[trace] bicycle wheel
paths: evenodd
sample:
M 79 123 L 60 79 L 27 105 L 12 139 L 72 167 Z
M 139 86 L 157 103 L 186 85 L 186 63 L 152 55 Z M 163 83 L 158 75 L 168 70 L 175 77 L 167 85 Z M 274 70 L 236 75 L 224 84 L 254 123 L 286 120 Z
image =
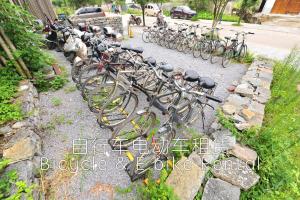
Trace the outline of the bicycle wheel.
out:
M 132 182 L 144 177 L 147 171 L 155 165 L 155 164 L 159 159 L 159 155 L 158 155 L 153 152 L 149 153 L 138 153 L 135 157 L 133 161 L 129 163 L 125 166 L 125 170 L 128 174 Z
M 176 49 L 180 52 L 182 52 L 184 47 L 183 48 L 184 45 L 182 41 L 178 41 L 177 44 Z
M 133 141 L 140 137 L 144 137 L 146 138 L 147 136 L 154 127 L 156 122 L 156 116 L 154 112 L 151 112 L 145 111 L 141 113 L 136 113 L 133 117 L 129 118 L 124 125 L 113 132 L 112 136 L 109 140 L 109 142 L 114 149 L 126 149 L 130 146 L 132 145 Z
M 85 99 L 87 98 L 91 91 L 103 84 L 107 87 L 114 89 L 115 85 L 116 87 L 116 82 L 114 77 L 113 77 L 107 72 L 104 72 L 97 74 L 86 79 L 82 85 L 81 90 L 81 96 Z
M 200 49 L 201 51 L 200 43 L 196 43 L 193 48 L 193 52 L 192 52 L 194 57 L 196 58 L 200 57 Z
M 150 33 L 149 35 L 149 31 L 144 31 L 142 34 L 142 39 L 145 43 L 149 43 L 150 42 L 149 37 Z
M 159 161 L 162 162 L 160 161 L 166 160 L 169 147 L 172 140 L 173 139 L 174 139 L 176 134 L 175 130 L 172 130 L 167 133 L 163 134 L 160 141 L 163 141 L 164 143 L 162 147 L 162 148 L 159 146 L 155 146 L 159 148 L 157 149 L 153 149 L 156 147 L 153 147 L 146 152 L 141 152 L 136 155 L 133 161 L 132 161 L 125 166 L 125 169 L 131 179 L 131 181 L 135 181 L 140 178 L 144 177 L 145 173 L 151 168 Z
M 203 60 L 208 60 L 210 57 L 210 55 L 212 48 L 211 42 L 206 41 L 202 41 L 201 43 L 200 41 L 200 55 Z
M 79 72 L 78 80 L 77 85 L 80 88 L 78 89 L 82 89 L 83 83 L 89 78 L 101 72 L 101 68 L 99 66 L 102 64 L 98 63 L 94 63 L 96 64 L 92 64 L 86 67 Z
M 246 57 L 247 53 L 247 45 L 243 44 L 245 45 L 241 45 L 239 52 L 238 59 L 241 60 Z
M 227 49 L 227 51 L 226 49 L 222 58 L 222 66 L 225 68 L 228 66 L 231 60 L 234 56 L 234 52 L 233 49 Z
M 108 128 L 112 128 L 122 123 L 127 119 L 132 116 L 138 104 L 138 99 L 137 95 L 131 92 L 127 91 L 125 92 L 121 91 L 120 94 L 114 95 L 116 96 L 110 99 L 109 99 L 107 103 L 103 106 L 99 112 L 97 120 L 100 126 L 102 126 Z
M 216 63 L 220 57 L 223 53 L 225 49 L 225 47 L 219 42 L 221 41 L 216 41 L 213 45 L 213 49 L 211 54 L 210 61 L 212 64 Z

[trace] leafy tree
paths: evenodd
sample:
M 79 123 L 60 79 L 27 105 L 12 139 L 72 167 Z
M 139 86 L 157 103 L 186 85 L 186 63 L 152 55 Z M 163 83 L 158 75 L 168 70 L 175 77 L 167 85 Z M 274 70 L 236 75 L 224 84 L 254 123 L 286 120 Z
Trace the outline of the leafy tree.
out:
M 198 12 L 202 10 L 208 10 L 208 8 L 211 3 L 211 1 L 209 0 L 190 0 L 189 2 L 189 6 L 193 9 L 194 9 Z
M 152 0 L 151 2 L 155 3 L 160 4 L 160 10 L 162 8 L 162 4 L 170 1 L 171 0 Z
M 213 20 L 212 27 L 215 28 L 220 20 L 221 20 L 222 16 L 224 12 L 225 8 L 227 5 L 229 1 L 230 0 L 212 0 L 214 6 L 213 11 Z
M 240 0 L 242 1 L 238 2 L 237 7 L 239 9 L 238 14 L 239 17 L 238 24 L 240 24 L 242 18 L 243 20 L 247 15 L 248 14 L 252 11 L 253 7 L 254 9 L 255 7 L 259 1 L 257 0 Z
M 142 11 L 143 22 L 143 26 L 145 26 L 145 8 L 146 4 L 150 1 L 148 0 L 136 0 L 137 3 L 140 4 Z
M 64 1 L 66 2 L 70 5 L 75 7 L 78 8 L 83 7 L 81 6 L 93 5 L 97 5 L 102 3 L 102 1 L 100 0 L 66 0 L 68 1 Z

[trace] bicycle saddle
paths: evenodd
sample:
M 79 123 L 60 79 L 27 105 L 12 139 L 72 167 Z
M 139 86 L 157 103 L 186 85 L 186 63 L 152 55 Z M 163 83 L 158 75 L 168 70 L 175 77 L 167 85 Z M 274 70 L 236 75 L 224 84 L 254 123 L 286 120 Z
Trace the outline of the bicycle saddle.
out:
M 128 46 L 124 46 L 120 48 L 123 50 L 127 50 L 132 51 L 138 53 L 143 53 L 143 48 L 141 47 L 135 47 L 135 48 Z
M 144 63 L 145 63 L 151 66 L 151 67 L 155 67 L 156 65 L 156 61 L 153 57 L 149 57 L 144 59 Z
M 192 70 L 187 70 L 184 75 L 183 79 L 190 82 L 194 82 L 199 80 L 199 75 L 196 71 Z
M 231 39 L 232 43 L 233 42 L 239 41 L 236 39 Z
M 118 43 L 113 43 L 108 45 L 109 48 L 115 47 L 119 47 L 122 46 Z
M 214 88 L 216 84 L 215 84 L 214 80 L 210 79 L 212 78 L 206 77 L 199 77 L 199 85 L 204 88 L 206 89 L 210 89 Z
M 230 40 L 232 38 L 228 37 L 224 37 L 225 39 Z
M 165 72 L 172 72 L 173 70 L 173 68 L 170 64 L 166 63 L 160 63 L 159 68 Z

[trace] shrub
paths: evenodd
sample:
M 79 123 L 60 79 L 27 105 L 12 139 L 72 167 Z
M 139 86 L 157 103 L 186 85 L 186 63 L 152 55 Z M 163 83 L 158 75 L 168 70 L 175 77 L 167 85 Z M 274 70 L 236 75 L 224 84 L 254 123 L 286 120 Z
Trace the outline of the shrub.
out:
M 20 106 L 16 103 L 12 103 L 12 99 L 15 95 L 17 91 L 17 86 L 21 78 L 13 69 L 6 67 L 0 69 L 0 124 L 3 124 L 9 121 L 14 120 L 18 120 L 22 119 L 22 114 Z
M 37 88 L 39 92 L 44 92 L 50 90 L 56 90 L 60 89 L 64 86 L 67 81 L 67 80 L 63 75 L 57 76 L 52 80 L 50 81 L 46 79 L 46 76 L 42 70 L 37 71 L 39 72 L 34 73 L 35 82 L 34 83 Z
M 168 176 L 168 173 L 166 169 L 162 169 L 159 183 L 151 178 L 152 174 L 148 175 L 147 182 L 147 184 L 145 185 L 140 185 L 137 187 L 137 191 L 139 199 L 144 200 L 154 200 L 158 199 L 165 200 L 178 200 L 178 199 L 175 195 L 172 188 L 167 185 L 166 184 L 165 182 Z
M 21 199 L 22 197 L 29 200 L 33 200 L 32 190 L 36 187 L 35 185 L 27 186 L 27 184 L 23 181 L 18 180 L 18 175 L 16 170 L 11 170 L 2 174 L 1 173 L 8 165 L 9 161 L 0 159 L 0 199 L 15 200 Z M 17 189 L 15 190 L 14 188 L 13 190 L 13 186 Z
M 194 21 L 195 21 L 199 19 L 212 20 L 213 20 L 213 13 L 206 11 L 201 11 L 197 13 L 198 14 L 191 19 Z M 237 15 L 233 15 L 223 14 L 222 21 L 238 22 L 239 18 Z
M 133 9 L 129 8 L 127 11 L 127 14 L 129 14 L 141 16 L 142 15 L 142 11 L 138 9 Z
M 23 59 L 28 68 L 32 71 L 36 71 L 42 67 L 48 65 L 51 61 L 48 55 L 44 53 L 41 49 L 43 45 L 43 41 L 42 36 L 32 31 L 34 28 L 33 26 L 35 18 L 25 10 L 20 7 L 13 4 L 8 1 L 4 1 L 2 0 L 0 4 L 0 25 L 4 30 L 16 47 L 17 51 L 14 56 L 17 58 L 20 57 Z M 5 55 L 1 49 L 0 50 L 1 55 Z

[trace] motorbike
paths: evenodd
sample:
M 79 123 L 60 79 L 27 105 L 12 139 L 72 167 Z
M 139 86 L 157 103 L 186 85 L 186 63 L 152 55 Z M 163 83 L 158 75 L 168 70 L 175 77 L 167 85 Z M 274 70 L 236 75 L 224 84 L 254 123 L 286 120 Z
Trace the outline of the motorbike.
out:
M 135 25 L 133 24 L 140 25 L 141 23 L 141 18 L 137 16 L 131 15 L 130 16 L 129 21 L 129 25 Z
M 74 59 L 77 57 L 79 57 L 81 59 L 85 59 L 87 56 L 87 52 L 88 52 L 86 44 L 83 42 L 81 38 L 84 34 L 84 33 L 74 28 L 72 33 L 67 40 L 64 46 L 64 54 L 71 63 L 73 63 Z

